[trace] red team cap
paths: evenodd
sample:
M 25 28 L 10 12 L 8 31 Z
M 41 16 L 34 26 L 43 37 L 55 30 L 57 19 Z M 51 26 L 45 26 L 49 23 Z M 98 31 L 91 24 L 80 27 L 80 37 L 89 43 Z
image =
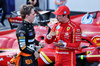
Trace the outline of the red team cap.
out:
M 52 12 L 53 14 L 58 15 L 69 15 L 70 13 L 70 11 L 68 7 L 64 5 L 63 6 L 59 6 L 55 12 Z

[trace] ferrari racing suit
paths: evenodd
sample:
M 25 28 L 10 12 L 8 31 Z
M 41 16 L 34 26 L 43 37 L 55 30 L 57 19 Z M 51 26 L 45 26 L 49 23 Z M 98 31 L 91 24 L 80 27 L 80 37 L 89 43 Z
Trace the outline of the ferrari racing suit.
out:
M 54 36 L 51 37 L 53 38 L 49 38 L 47 35 L 47 39 L 46 37 L 45 42 L 47 42 L 49 44 L 53 42 L 58 42 L 60 39 L 61 41 L 62 42 L 64 46 L 58 46 L 56 47 L 56 51 L 55 64 L 56 62 L 55 66 L 76 66 L 76 58 L 75 49 L 78 49 L 80 45 L 81 37 L 81 31 L 80 27 L 71 21 L 70 20 L 66 23 L 58 23 L 54 24 L 53 29 L 52 27 L 51 32 L 56 32 L 56 35 Z

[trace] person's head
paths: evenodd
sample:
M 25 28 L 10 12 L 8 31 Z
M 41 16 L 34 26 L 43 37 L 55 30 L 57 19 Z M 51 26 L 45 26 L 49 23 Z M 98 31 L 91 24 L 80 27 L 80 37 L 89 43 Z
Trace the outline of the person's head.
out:
M 34 7 L 31 5 L 23 5 L 25 4 L 21 5 L 20 12 L 22 19 L 28 21 L 29 22 L 33 22 L 35 17 L 36 17 L 35 10 L 34 12 Z
M 55 12 L 51 12 L 56 15 L 56 17 L 59 22 L 63 22 L 63 23 L 69 20 L 70 16 L 68 15 L 70 15 L 70 11 L 68 7 L 64 5 L 63 6 L 59 6 Z

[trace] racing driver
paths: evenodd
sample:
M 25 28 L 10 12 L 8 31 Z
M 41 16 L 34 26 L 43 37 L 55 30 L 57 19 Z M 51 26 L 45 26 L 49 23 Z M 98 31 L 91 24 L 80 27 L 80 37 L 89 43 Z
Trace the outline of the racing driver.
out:
M 31 5 L 23 5 L 25 4 L 21 5 L 20 12 L 21 16 L 23 20 L 19 27 L 18 27 L 16 31 L 16 35 L 18 40 L 19 47 L 21 52 L 20 51 L 17 55 L 17 59 L 16 57 L 17 60 L 18 56 L 21 57 L 16 61 L 18 62 L 15 62 L 17 66 L 38 66 L 37 58 L 38 59 L 39 58 L 39 54 L 37 50 L 36 52 L 36 46 L 34 45 L 42 45 L 43 48 L 44 44 L 45 43 L 40 42 L 35 39 L 35 31 L 32 23 L 34 20 L 34 19 L 36 16 L 34 9 L 35 8 Z
M 55 66 L 76 66 L 76 57 L 75 50 L 78 49 L 79 49 L 81 38 L 81 30 L 79 26 L 70 20 L 70 16 L 68 15 L 70 15 L 70 11 L 68 7 L 63 5 L 63 6 L 58 7 L 58 9 L 54 12 L 52 13 L 56 15 L 56 19 L 59 21 L 56 23 L 55 23 L 51 30 L 52 31 L 48 34 L 46 40 L 45 38 L 45 42 L 49 44 L 53 42 L 53 43 L 56 47 L 56 53 L 55 62 Z

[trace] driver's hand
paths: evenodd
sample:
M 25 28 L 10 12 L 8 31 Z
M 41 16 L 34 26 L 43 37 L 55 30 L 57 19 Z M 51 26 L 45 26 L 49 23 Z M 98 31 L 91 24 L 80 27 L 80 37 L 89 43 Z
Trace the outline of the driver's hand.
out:
M 51 38 L 51 37 L 56 35 L 56 32 L 50 32 L 48 35 L 49 38 Z
M 36 51 L 34 52 L 35 60 L 36 60 L 40 57 L 39 53 Z
M 53 42 L 55 46 L 62 46 L 63 44 L 60 39 L 57 44 L 57 42 Z
M 40 46 L 43 48 L 45 45 L 45 41 L 41 40 L 39 43 L 39 47 Z

